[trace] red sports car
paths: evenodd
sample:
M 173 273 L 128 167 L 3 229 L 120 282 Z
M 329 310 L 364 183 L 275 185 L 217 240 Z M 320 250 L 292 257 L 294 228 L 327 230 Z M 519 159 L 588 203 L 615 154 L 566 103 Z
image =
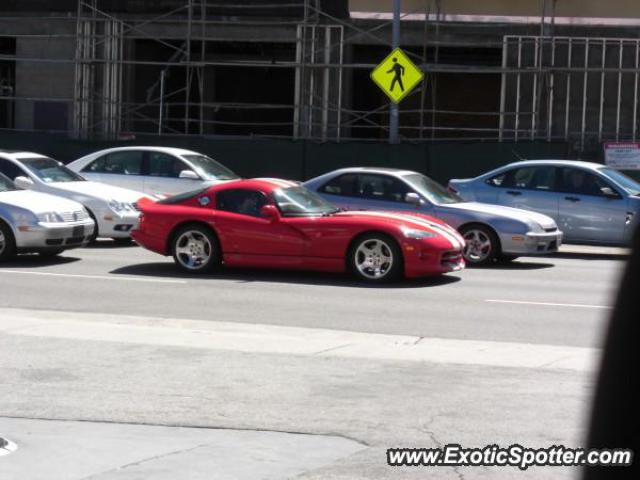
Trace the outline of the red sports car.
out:
M 352 271 L 364 281 L 383 282 L 402 276 L 413 277 L 441 274 L 465 268 L 462 253 L 464 240 L 455 230 L 439 220 L 420 214 L 366 211 L 343 211 L 297 183 L 275 179 L 253 179 L 228 182 L 155 202 L 148 199 L 141 200 L 138 206 L 142 212 L 138 229 L 132 232 L 133 239 L 143 247 L 163 255 L 173 255 L 175 262 L 183 269 L 190 272 L 205 272 L 222 265 L 315 270 L 334 272 Z

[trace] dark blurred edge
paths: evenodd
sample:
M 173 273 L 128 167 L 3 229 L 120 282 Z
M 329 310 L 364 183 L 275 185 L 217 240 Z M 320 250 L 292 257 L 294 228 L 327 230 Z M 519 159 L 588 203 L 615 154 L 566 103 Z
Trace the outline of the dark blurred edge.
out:
M 619 448 L 632 449 L 634 453 L 634 464 L 630 467 L 601 467 L 585 468 L 583 480 L 593 480 L 640 479 L 640 459 L 636 458 L 640 450 L 640 302 L 638 297 L 640 285 L 640 229 L 637 229 L 634 236 L 632 255 L 625 271 L 609 327 L 593 407 L 588 444 L 588 448 Z

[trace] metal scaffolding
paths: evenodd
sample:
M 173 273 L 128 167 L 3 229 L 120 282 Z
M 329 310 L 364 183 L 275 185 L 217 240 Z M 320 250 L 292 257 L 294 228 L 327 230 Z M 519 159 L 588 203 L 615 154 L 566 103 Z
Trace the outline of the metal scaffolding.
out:
M 206 0 L 183 0 L 163 3 L 172 7 L 154 15 L 115 13 L 105 8 L 102 0 L 78 0 L 75 17 L 51 17 L 41 33 L 15 33 L 16 41 L 50 39 L 73 42 L 73 51 L 68 55 L 25 54 L 18 49 L 14 55 L 0 54 L 0 96 L 3 102 L 13 101 L 18 123 L 39 103 L 70 104 L 69 126 L 60 122 L 60 131 L 71 131 L 76 138 L 113 140 L 142 134 L 273 137 L 337 142 L 358 139 L 385 141 L 388 133 L 389 101 L 368 78 L 368 73 L 391 47 L 390 19 L 357 19 L 332 15 L 317 0 L 290 0 L 286 2 L 224 4 Z M 478 23 L 451 22 L 444 14 L 444 0 L 424 0 L 418 12 L 404 12 L 402 46 L 426 74 L 424 83 L 409 95 L 400 107 L 400 140 L 418 142 L 443 140 L 546 141 L 577 142 L 581 150 L 591 142 L 637 139 L 640 40 L 624 37 L 555 36 L 553 2 L 543 2 L 537 34 L 531 34 L 536 25 L 520 27 L 521 35 L 501 35 L 499 25 L 478 48 Z M 20 77 L 2 80 L 3 65 L 29 65 L 33 72 L 46 65 L 73 70 L 68 94 L 48 95 L 19 85 Z M 496 62 L 471 58 L 480 47 L 496 57 Z M 255 77 L 263 80 L 249 93 L 241 89 Z M 37 130 L 37 122 L 25 122 L 14 129 Z M 486 87 L 496 94 L 479 91 Z

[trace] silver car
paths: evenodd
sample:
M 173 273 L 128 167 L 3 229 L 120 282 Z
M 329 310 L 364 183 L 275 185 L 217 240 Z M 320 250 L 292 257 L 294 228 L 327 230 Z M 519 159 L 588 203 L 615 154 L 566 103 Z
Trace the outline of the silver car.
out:
M 428 177 L 417 172 L 392 169 L 363 167 L 340 169 L 307 181 L 304 185 L 333 203 L 350 210 L 361 209 L 417 211 L 441 219 L 459 231 L 466 240 L 464 255 L 469 264 L 488 264 L 498 260 L 511 260 L 522 255 L 546 254 L 557 250 L 562 240 L 562 235 L 553 219 L 545 215 L 517 209 L 464 201 L 458 196 L 447 191 L 444 187 Z
M 519 208 L 542 213 L 554 219 L 564 233 L 564 242 L 571 243 L 623 246 L 630 244 L 633 232 L 637 224 L 640 211 L 640 184 L 617 170 L 595 163 L 565 160 L 533 160 L 513 163 L 472 179 L 452 180 L 448 186 L 466 200 L 483 202 Z
M 119 147 L 98 151 L 74 161 L 67 165 L 69 169 L 90 180 L 142 192 L 148 195 L 175 195 L 239 178 L 236 174 L 208 156 L 192 151 L 177 148 L 156 146 L 137 146 L 133 147 Z
M 8 260 L 18 253 L 37 252 L 43 255 L 56 255 L 67 249 L 79 247 L 88 243 L 96 225 L 81 204 L 70 200 L 42 193 L 20 190 L 5 176 L 0 173 L 0 261 Z

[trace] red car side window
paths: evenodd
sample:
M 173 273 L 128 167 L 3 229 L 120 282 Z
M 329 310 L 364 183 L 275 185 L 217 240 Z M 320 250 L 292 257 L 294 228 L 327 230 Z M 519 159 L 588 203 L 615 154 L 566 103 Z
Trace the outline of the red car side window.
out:
M 267 198 L 262 192 L 256 190 L 238 189 L 221 191 L 216 194 L 216 209 L 229 212 L 257 217 L 260 217 L 260 208 L 268 203 Z

